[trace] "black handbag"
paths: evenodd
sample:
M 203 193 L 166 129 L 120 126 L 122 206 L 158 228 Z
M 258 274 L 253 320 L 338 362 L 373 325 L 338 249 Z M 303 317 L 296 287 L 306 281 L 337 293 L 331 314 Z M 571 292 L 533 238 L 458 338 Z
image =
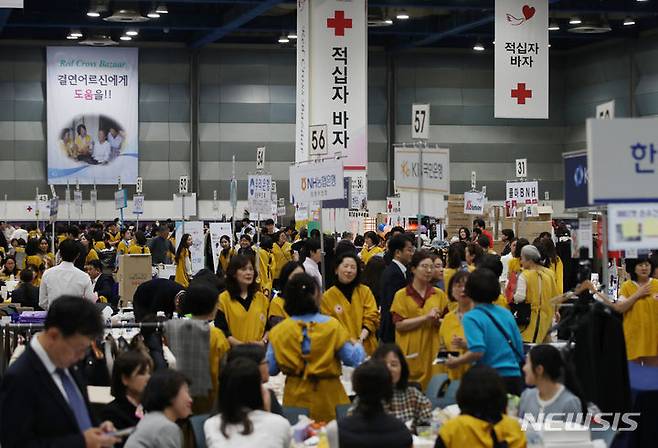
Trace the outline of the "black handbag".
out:
M 525 329 L 529 325 L 531 318 L 531 305 L 525 302 L 517 303 L 511 302 L 509 306 L 517 324 L 521 331 Z

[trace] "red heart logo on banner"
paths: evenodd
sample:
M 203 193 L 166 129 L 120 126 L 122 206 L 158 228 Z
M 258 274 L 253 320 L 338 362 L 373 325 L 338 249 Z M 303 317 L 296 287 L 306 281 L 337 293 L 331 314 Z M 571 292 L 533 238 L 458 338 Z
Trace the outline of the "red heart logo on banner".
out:
M 527 20 L 531 19 L 534 15 L 536 11 L 537 10 L 533 7 L 526 5 L 524 5 L 522 9 L 523 14 L 526 20 Z

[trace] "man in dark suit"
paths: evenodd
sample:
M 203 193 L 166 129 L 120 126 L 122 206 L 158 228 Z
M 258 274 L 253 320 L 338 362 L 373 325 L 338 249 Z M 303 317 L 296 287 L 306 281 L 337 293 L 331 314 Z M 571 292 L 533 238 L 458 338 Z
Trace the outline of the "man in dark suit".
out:
M 79 254 L 78 258 L 74 262 L 75 267 L 84 272 L 84 267 L 86 258 L 89 251 L 87 247 L 80 241 L 80 230 L 76 225 L 71 225 L 68 229 L 68 238 L 74 241 L 78 249 Z
M 104 297 L 109 304 L 114 308 L 118 308 L 118 299 L 113 292 L 115 283 L 113 278 L 111 275 L 102 273 L 103 268 L 101 260 L 90 260 L 85 266 L 85 270 L 91 279 L 93 290 L 97 294 L 99 298 Z
M 35 273 L 31 269 L 27 268 L 20 272 L 20 283 L 17 288 L 13 290 L 11 295 L 12 303 L 17 303 L 24 307 L 31 307 L 36 310 L 40 310 L 39 303 L 39 288 L 32 285 Z
M 86 390 L 73 366 L 83 358 L 93 339 L 103 332 L 103 324 L 99 311 L 91 301 L 74 296 L 62 296 L 51 305 L 45 323 L 45 329 L 33 337 L 25 352 L 7 371 L 0 386 L 0 443 L 3 448 L 109 448 L 120 440 L 107 434 L 115 429 L 109 421 L 95 428 L 89 405 Z
M 388 250 L 392 257 L 392 261 L 383 272 L 380 282 L 381 316 L 380 339 L 384 342 L 391 343 L 395 342 L 395 327 L 390 313 L 390 309 L 396 292 L 407 286 L 407 267 L 411 261 L 414 251 L 412 240 L 405 235 L 400 234 L 389 239 L 388 246 Z
M 393 258 L 393 254 L 388 246 L 388 242 L 394 237 L 398 235 L 404 235 L 405 231 L 403 227 L 399 226 L 395 226 L 386 234 L 387 246 L 383 256 L 387 266 L 391 265 Z

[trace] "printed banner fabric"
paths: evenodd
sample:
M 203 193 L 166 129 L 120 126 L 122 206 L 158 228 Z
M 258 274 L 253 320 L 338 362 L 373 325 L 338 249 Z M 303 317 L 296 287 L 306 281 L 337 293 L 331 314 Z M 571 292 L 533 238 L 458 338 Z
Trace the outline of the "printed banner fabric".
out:
M 111 48 L 47 47 L 47 131 L 48 153 L 48 184 L 62 184 L 78 182 L 82 184 L 116 184 L 119 174 L 123 184 L 135 184 L 138 172 L 138 51 L 134 48 Z
M 547 119 L 549 115 L 548 0 L 495 0 L 495 118 L 524 118 Z

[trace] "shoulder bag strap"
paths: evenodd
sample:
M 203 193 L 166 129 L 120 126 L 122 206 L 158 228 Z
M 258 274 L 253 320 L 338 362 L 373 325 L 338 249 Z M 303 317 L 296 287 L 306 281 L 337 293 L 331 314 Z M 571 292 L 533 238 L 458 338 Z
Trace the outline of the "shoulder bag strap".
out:
M 477 307 L 473 310 L 479 310 L 485 313 L 503 336 L 514 353 L 519 359 L 523 363 L 524 357 L 516 348 L 513 343 L 511 339 L 502 327 L 490 313 L 485 309 L 481 307 Z
M 542 301 L 542 278 L 541 274 L 537 271 L 538 281 L 538 287 L 539 285 L 538 292 L 539 304 L 537 312 L 537 318 L 536 325 L 533 336 L 533 343 L 536 343 L 536 341 L 538 334 L 541 317 Z

